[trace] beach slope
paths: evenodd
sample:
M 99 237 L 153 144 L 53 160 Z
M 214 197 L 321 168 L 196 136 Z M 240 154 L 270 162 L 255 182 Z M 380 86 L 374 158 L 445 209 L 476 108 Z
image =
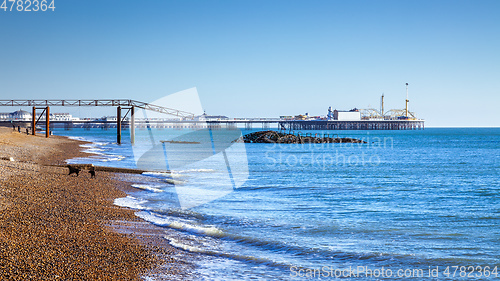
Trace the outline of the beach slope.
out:
M 60 137 L 45 138 L 41 136 L 30 136 L 16 132 L 8 128 L 0 128 L 0 279 L 5 280 L 68 280 L 135 280 L 158 264 L 158 256 L 142 241 L 129 234 L 118 233 L 108 227 L 110 221 L 136 221 L 133 211 L 113 205 L 113 199 L 127 195 L 117 188 L 118 182 L 113 179 L 113 174 L 99 173 L 97 179 L 91 179 L 87 171 L 82 171 L 79 176 L 68 175 L 68 169 L 46 165 L 65 164 L 63 160 L 84 155 L 79 148 L 80 142 Z

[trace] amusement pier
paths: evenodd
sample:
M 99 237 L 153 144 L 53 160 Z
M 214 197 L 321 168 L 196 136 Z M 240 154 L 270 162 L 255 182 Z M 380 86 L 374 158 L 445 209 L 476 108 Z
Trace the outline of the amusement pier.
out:
M 148 103 L 132 100 L 117 99 L 101 100 L 0 100 L 0 107 L 31 107 L 31 112 L 20 110 L 9 113 L 0 113 L 0 124 L 4 126 L 12 126 L 21 130 L 21 127 L 31 134 L 36 134 L 36 128 L 45 130 L 46 137 L 49 137 L 51 128 L 63 128 L 67 130 L 74 128 L 84 128 L 117 129 L 117 143 L 121 142 L 121 129 L 129 129 L 132 144 L 135 140 L 135 129 L 155 128 L 160 129 L 201 129 L 205 128 L 214 129 L 234 129 L 238 128 L 253 129 L 263 129 L 276 128 L 287 131 L 308 130 L 417 130 L 424 129 L 425 120 L 417 118 L 415 113 L 408 110 L 408 98 L 407 96 L 405 109 L 398 109 L 384 110 L 384 95 L 381 95 L 380 109 L 370 108 L 366 109 L 334 110 L 329 106 L 327 116 L 311 116 L 307 113 L 293 116 L 281 116 L 277 118 L 229 118 L 225 116 L 215 116 L 204 114 L 196 116 L 191 113 Z M 97 118 L 75 118 L 67 113 L 50 113 L 50 107 L 78 107 L 76 106 L 97 107 L 116 107 L 116 116 Z M 164 114 L 166 118 L 137 118 L 136 113 L 138 109 L 146 110 Z

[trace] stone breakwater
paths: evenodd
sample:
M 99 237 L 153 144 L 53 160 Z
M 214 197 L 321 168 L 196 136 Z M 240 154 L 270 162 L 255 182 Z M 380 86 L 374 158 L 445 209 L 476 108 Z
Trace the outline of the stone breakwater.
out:
M 243 136 L 243 141 L 246 143 L 276 143 L 295 144 L 318 143 L 366 143 L 365 141 L 357 139 L 349 138 L 343 138 L 324 136 L 317 137 L 308 135 L 306 136 L 299 135 L 289 134 L 273 131 L 261 131 L 252 133 Z

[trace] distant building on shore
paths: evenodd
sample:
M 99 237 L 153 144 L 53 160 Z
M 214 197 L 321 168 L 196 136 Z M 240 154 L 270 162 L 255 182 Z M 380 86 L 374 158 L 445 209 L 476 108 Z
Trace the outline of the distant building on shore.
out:
M 334 110 L 330 107 L 328 108 L 328 112 L 327 116 L 311 116 L 307 113 L 294 116 L 280 116 L 280 120 L 308 121 L 314 120 L 318 121 L 323 120 L 327 120 L 350 121 L 361 121 L 361 113 L 359 109 L 355 108 L 348 111 Z
M 226 116 L 218 115 L 208 115 L 205 113 L 201 115 L 195 117 L 194 120 L 201 121 L 215 121 L 228 120 L 230 119 Z
M 0 113 L 0 121 L 31 121 L 32 117 L 32 113 L 25 111 L 20 109 L 20 110 L 9 113 Z M 80 119 L 76 117 L 74 117 L 68 113 L 51 113 L 50 116 L 50 120 L 53 121 L 76 121 Z M 40 120 L 45 120 L 45 114 L 42 114 L 41 118 L 40 116 L 40 111 L 36 116 L 37 119 L 40 118 Z
M 32 116 L 32 114 L 31 113 L 20 109 L 20 110 L 9 113 L 0 113 L 0 120 L 5 121 L 27 121 L 31 120 Z

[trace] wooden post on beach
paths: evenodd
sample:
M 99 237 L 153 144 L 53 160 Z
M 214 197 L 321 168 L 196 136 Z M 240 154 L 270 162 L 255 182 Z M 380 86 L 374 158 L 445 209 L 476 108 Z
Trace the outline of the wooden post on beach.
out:
M 32 130 L 32 135 L 35 135 L 36 133 L 35 125 L 36 123 L 36 107 L 33 106 L 32 111 L 32 120 L 31 124 Z
M 133 105 L 130 109 L 131 116 L 130 127 L 130 134 L 131 144 L 134 144 L 135 142 L 135 116 L 134 107 Z
M 121 144 L 121 108 L 119 105 L 117 108 L 117 143 L 120 144 Z
M 50 114 L 49 110 L 50 110 L 48 106 L 46 108 L 46 138 L 49 138 L 50 132 Z

